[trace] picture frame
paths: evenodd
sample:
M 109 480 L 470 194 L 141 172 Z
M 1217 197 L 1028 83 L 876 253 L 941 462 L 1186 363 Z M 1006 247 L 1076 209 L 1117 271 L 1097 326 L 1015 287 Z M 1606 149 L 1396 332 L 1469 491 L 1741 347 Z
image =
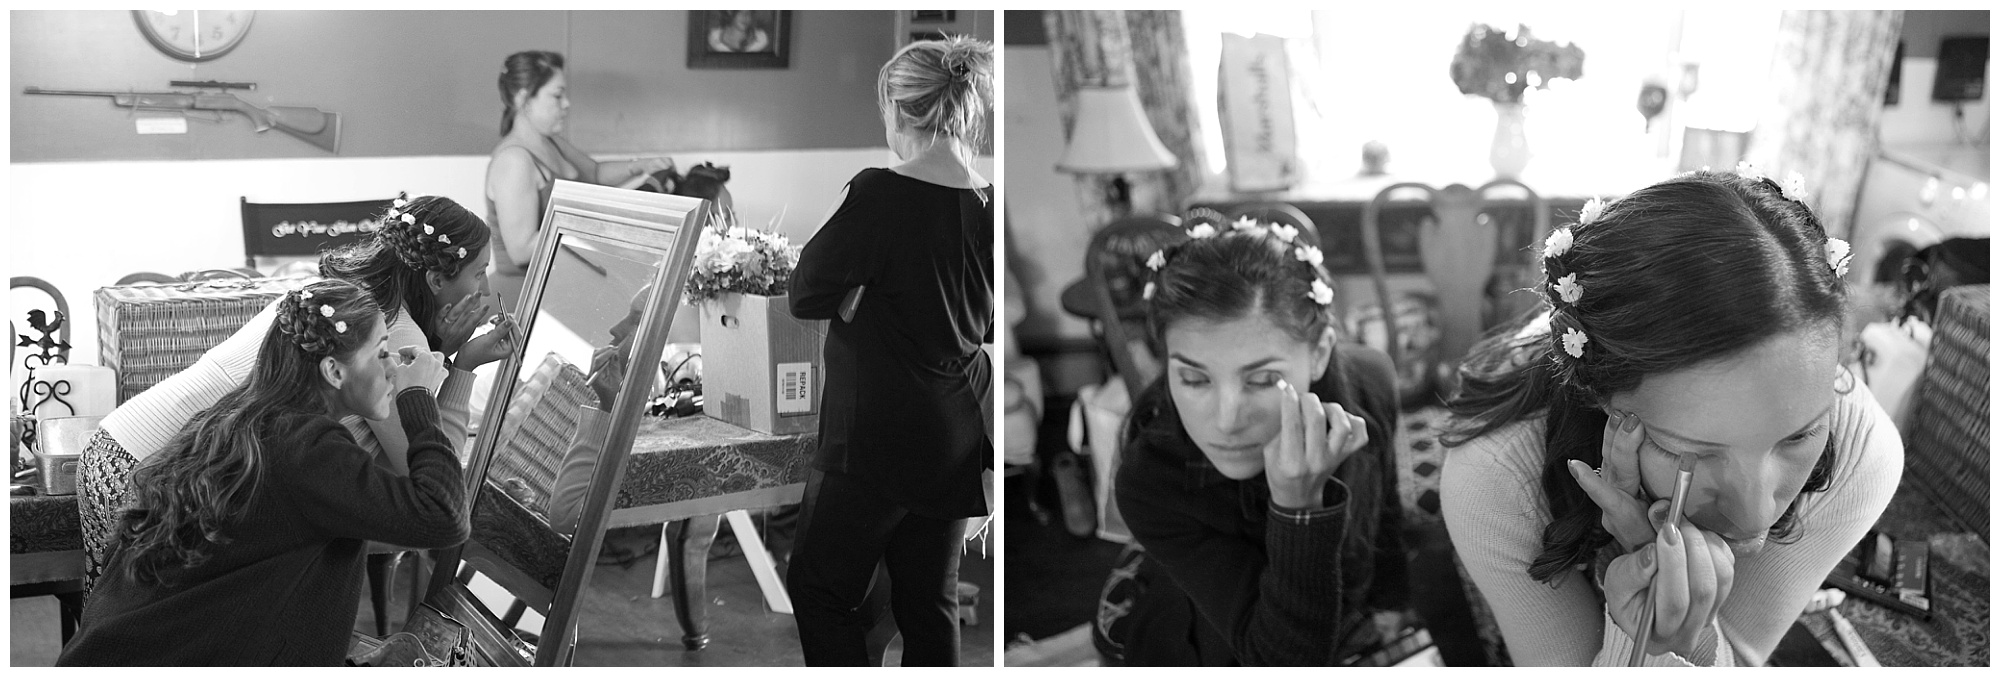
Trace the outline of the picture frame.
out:
M 912 23 L 951 23 L 956 21 L 956 10 L 911 10 L 908 17 Z
M 792 12 L 788 10 L 690 10 L 688 20 L 688 46 L 687 67 L 692 69 L 789 69 L 792 39 Z

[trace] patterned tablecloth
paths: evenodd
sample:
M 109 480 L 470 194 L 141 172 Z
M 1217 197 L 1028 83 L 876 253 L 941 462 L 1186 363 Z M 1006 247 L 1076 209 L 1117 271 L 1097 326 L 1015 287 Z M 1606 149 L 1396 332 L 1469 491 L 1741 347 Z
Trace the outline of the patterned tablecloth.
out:
M 802 494 L 817 438 L 816 434 L 776 436 L 755 432 L 703 416 L 671 419 L 644 418 L 637 433 L 616 500 L 611 526 L 627 526 L 747 508 L 768 507 L 796 502 Z
M 73 495 L 47 496 L 10 496 L 11 555 L 78 550 L 82 547 L 77 497 Z

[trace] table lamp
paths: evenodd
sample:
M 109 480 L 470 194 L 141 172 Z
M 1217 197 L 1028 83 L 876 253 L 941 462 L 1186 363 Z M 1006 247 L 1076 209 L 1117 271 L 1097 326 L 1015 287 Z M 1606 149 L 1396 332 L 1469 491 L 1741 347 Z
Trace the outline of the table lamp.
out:
M 1176 167 L 1177 159 L 1160 141 L 1146 117 L 1135 88 L 1124 87 L 1081 87 L 1076 92 L 1076 107 L 1066 149 L 1056 166 L 1059 171 L 1075 174 L 1111 174 L 1115 177 L 1105 199 L 1117 217 L 1130 214 L 1130 185 L 1124 178 L 1124 173 L 1157 171 Z

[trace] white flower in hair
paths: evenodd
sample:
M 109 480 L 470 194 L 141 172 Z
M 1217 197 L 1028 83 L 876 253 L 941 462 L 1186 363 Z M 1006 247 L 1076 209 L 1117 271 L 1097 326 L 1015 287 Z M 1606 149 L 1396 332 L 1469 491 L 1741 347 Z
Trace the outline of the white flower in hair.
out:
M 392 206 L 397 209 L 401 209 L 408 204 L 408 200 L 402 197 L 398 197 L 392 201 Z
M 1589 341 L 1587 335 L 1573 327 L 1567 329 L 1565 333 L 1561 338 L 1565 352 L 1574 358 L 1582 358 L 1584 345 Z
M 347 324 L 343 321 L 336 321 L 334 326 L 337 333 L 345 333 L 347 329 Z
M 1781 186 L 1781 190 L 1784 197 L 1790 200 L 1803 202 L 1808 196 L 1805 187 L 1805 179 L 1798 171 L 1789 172 Z
M 1575 272 L 1558 279 L 1556 286 L 1559 295 L 1565 303 L 1574 304 L 1582 297 L 1584 289 L 1577 281 Z
M 1601 198 L 1593 197 L 1584 205 L 1578 217 L 1578 225 L 1587 225 L 1595 221 L 1601 216 L 1607 205 Z
M 1211 225 L 1206 223 L 1202 223 L 1197 225 L 1189 231 L 1189 236 L 1194 239 L 1202 239 L 1214 236 L 1217 230 Z
M 1323 264 L 1323 253 L 1318 247 L 1307 245 L 1294 248 L 1294 256 L 1297 260 L 1310 263 L 1317 266 Z
M 313 294 L 309 289 L 300 289 L 300 296 L 302 300 L 309 300 L 312 298 Z
M 1315 278 L 1312 282 L 1312 289 L 1309 295 L 1316 303 L 1323 306 L 1331 304 L 1334 297 L 1334 293 L 1332 289 L 1322 281 Z
M 430 235 L 434 234 L 434 229 L 431 224 L 425 223 L 422 227 L 425 235 Z
M 412 215 L 407 213 L 400 214 L 400 220 L 404 223 L 410 225 L 416 225 L 416 220 Z
M 1154 297 L 1156 290 L 1156 285 L 1154 282 L 1148 281 L 1145 286 L 1142 293 L 1142 298 L 1149 301 Z
M 1282 224 L 1274 224 L 1270 229 L 1271 233 L 1286 243 L 1292 243 L 1299 233 L 1298 227 Z
M 1848 271 L 1848 266 L 1851 260 L 1850 251 L 1850 246 L 1846 241 L 1836 238 L 1829 238 L 1825 246 L 1825 252 L 1829 265 L 1838 277 L 1844 277 Z
M 447 245 L 451 244 L 448 234 L 440 234 L 438 237 L 438 241 L 442 244 L 446 244 Z
M 1754 164 L 1748 161 L 1740 161 L 1736 167 L 1736 173 L 1740 176 L 1754 181 L 1763 179 L 1764 175 L 1760 169 Z
M 1148 259 L 1146 263 L 1147 267 L 1151 270 L 1156 271 L 1160 270 L 1165 264 L 1165 260 L 1163 250 L 1156 250 Z
M 1259 224 L 1247 215 L 1235 221 L 1232 225 L 1234 230 L 1248 230 L 1254 228 Z
M 323 304 L 320 309 L 322 316 L 330 318 L 334 316 L 335 310 L 329 305 Z
M 1543 257 L 1552 257 L 1561 256 L 1567 253 L 1573 244 L 1574 238 L 1570 230 L 1566 228 L 1559 228 L 1554 231 L 1545 239 Z
M 456 250 L 456 254 L 457 258 L 464 259 L 467 255 L 467 249 L 461 247 Z

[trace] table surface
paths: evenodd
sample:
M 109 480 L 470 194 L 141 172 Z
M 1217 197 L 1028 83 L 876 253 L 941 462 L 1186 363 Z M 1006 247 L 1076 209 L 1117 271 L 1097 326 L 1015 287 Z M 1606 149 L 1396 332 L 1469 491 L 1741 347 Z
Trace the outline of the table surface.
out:
M 1990 664 L 1990 557 L 1988 544 L 1950 521 L 1928 496 L 1914 486 L 1924 479 L 1906 472 L 1899 489 L 1877 524 L 1877 529 L 1893 537 L 1927 539 L 1931 548 L 1932 616 L 1928 622 L 1850 595 L 1839 608 L 1856 629 L 1878 660 L 1885 666 L 1961 666 Z

